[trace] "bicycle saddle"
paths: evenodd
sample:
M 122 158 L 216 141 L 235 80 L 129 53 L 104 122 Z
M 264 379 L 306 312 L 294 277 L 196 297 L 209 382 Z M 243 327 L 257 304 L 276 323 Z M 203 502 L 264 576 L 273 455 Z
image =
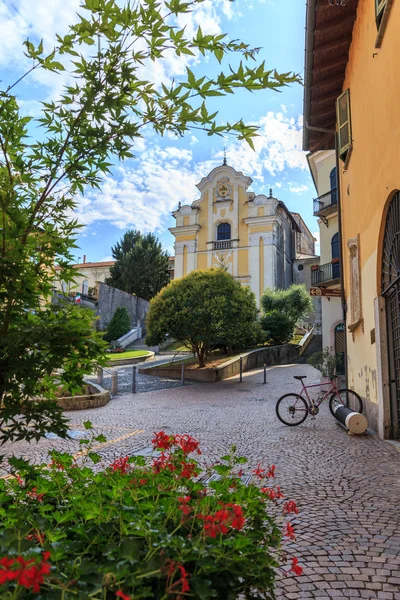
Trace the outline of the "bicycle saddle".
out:
M 303 379 L 308 377 L 306 376 L 294 376 L 294 378 L 301 381 Z

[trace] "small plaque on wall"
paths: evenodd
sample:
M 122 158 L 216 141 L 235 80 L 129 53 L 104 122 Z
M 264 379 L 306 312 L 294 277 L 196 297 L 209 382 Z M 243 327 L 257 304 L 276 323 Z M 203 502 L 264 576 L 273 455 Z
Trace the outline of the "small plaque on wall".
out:
M 375 344 L 376 339 L 375 332 L 375 328 L 371 330 L 370 333 L 371 344 Z

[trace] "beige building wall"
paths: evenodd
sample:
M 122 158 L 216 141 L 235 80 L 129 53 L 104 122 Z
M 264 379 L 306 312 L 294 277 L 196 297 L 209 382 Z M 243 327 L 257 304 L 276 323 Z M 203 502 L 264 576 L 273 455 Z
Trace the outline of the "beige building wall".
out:
M 334 151 L 328 150 L 326 151 L 319 151 L 312 154 L 308 155 L 308 160 L 310 169 L 316 189 L 317 197 L 321 197 L 330 192 L 331 188 L 330 174 L 336 166 L 336 157 Z M 343 321 L 343 311 L 341 298 L 321 297 L 322 331 L 322 342 L 323 348 L 329 347 L 335 349 L 335 327 Z M 329 214 L 324 215 L 324 219 L 318 219 L 318 223 L 320 235 L 320 265 L 324 265 L 330 263 L 332 259 L 332 237 L 339 232 L 339 219 L 337 210 Z
M 110 275 L 110 268 L 114 263 L 114 261 L 106 261 L 104 262 L 89 262 L 74 265 L 74 267 L 77 271 L 75 281 L 67 286 L 64 282 L 58 281 L 55 282 L 55 289 L 62 292 L 75 294 L 78 293 L 86 295 L 90 295 L 96 286 L 97 282 L 104 282 Z

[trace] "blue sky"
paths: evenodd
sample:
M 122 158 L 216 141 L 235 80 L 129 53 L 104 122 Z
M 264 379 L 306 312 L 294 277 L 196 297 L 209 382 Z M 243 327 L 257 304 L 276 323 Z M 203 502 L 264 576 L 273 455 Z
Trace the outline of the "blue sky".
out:
M 110 258 L 111 248 L 129 227 L 155 232 L 169 251 L 173 252 L 173 239 L 167 229 L 175 224 L 171 213 L 179 202 L 188 203 L 199 197 L 195 184 L 214 167 L 222 162 L 224 140 L 195 131 L 182 139 L 160 138 L 149 131 L 136 148 L 136 159 L 115 166 L 111 176 L 106 177 L 101 191 L 90 191 L 78 199 L 77 218 L 86 226 L 78 238 L 80 248 L 75 255 L 93 261 Z M 307 167 L 305 155 L 301 150 L 302 106 L 303 87 L 297 84 L 277 93 L 269 90 L 253 94 L 244 91 L 212 102 L 209 107 L 220 112 L 220 119 L 233 121 L 241 118 L 261 126 L 255 153 L 243 142 L 226 139 L 228 163 L 253 178 L 252 191 L 264 194 L 272 186 L 275 196 L 286 203 L 290 210 L 300 212 L 313 233 L 319 231 L 311 209 L 315 192 Z M 305 5 L 300 0 L 206 0 L 185 21 L 188 30 L 194 30 L 200 24 L 203 31 L 213 33 L 224 31 L 231 38 L 240 38 L 254 46 L 261 46 L 260 61 L 265 60 L 267 67 L 303 74 Z M 4 83 L 12 80 L 27 66 L 21 45 L 24 39 L 44 38 L 45 48 L 51 49 L 55 32 L 64 33 L 67 24 L 74 21 L 79 0 L 6 0 L 0 0 L 0 77 Z M 22 108 L 27 114 L 38 115 L 38 101 L 58 96 L 62 83 L 59 78 L 38 72 L 17 89 Z M 180 77 L 184 68 L 182 61 L 172 58 L 151 69 L 147 75 L 156 81 L 167 80 L 169 76 Z M 197 60 L 190 66 L 196 75 L 208 74 L 218 67 L 214 63 Z

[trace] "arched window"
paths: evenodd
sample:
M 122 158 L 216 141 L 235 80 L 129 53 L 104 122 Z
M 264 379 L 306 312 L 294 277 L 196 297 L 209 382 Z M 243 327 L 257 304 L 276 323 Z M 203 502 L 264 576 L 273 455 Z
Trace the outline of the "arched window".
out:
M 338 259 L 340 259 L 340 251 L 339 234 L 338 232 L 331 238 L 331 249 L 332 263 L 333 261 L 332 268 L 332 278 L 334 279 L 340 277 L 340 263 Z
M 217 241 L 231 240 L 231 225 L 228 223 L 220 223 L 217 228 Z
M 331 204 L 336 204 L 337 202 L 337 174 L 336 167 L 334 167 L 330 173 L 330 180 L 331 200 Z
M 335 259 L 340 258 L 340 253 L 339 238 L 339 234 L 337 231 L 332 238 L 331 243 L 332 259 Z

